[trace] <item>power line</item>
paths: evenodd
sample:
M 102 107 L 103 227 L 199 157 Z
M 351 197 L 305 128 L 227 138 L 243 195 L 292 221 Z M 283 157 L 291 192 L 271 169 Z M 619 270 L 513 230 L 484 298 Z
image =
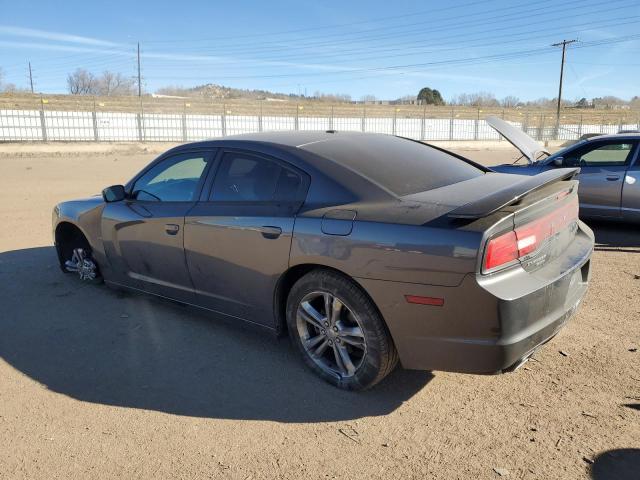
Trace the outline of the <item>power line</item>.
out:
M 351 46 L 358 41 L 386 41 L 392 38 L 411 37 L 411 43 L 416 43 L 416 38 L 425 36 L 432 37 L 434 32 L 447 32 L 451 30 L 456 30 L 468 25 L 465 34 L 469 33 L 469 29 L 479 25 L 489 31 L 503 31 L 538 24 L 548 24 L 550 15 L 572 12 L 572 19 L 583 16 L 596 14 L 626 8 L 636 3 L 627 0 L 614 0 L 606 4 L 606 8 L 602 9 L 603 2 L 599 1 L 590 4 L 575 0 L 564 4 L 560 8 L 554 9 L 547 7 L 528 8 L 522 9 L 523 4 L 515 5 L 507 8 L 519 8 L 516 12 L 500 15 L 496 15 L 491 12 L 478 12 L 466 15 L 460 15 L 448 22 L 441 22 L 425 31 L 425 27 L 431 22 L 420 22 L 403 26 L 403 31 L 391 33 L 379 33 L 375 35 L 362 35 L 362 32 L 352 32 L 320 37 L 321 41 L 308 41 L 312 37 L 306 36 L 303 41 L 297 41 L 293 44 L 284 46 L 280 43 L 264 42 L 258 45 L 252 44 L 237 44 L 229 46 L 218 44 L 214 47 L 190 47 L 188 52 L 220 52 L 220 54 L 239 53 L 260 54 L 263 59 L 264 54 L 296 51 L 312 48 L 322 49 L 314 54 L 314 58 L 332 54 L 326 49 L 334 49 L 338 53 L 345 53 L 344 49 L 338 48 L 344 44 Z M 505 20 L 512 17 L 523 22 L 520 24 L 505 25 Z M 462 18 L 478 16 L 482 17 L 462 22 L 458 21 Z M 578 4 L 582 7 L 579 12 L 574 14 L 575 8 L 570 4 Z M 410 29 L 405 27 L 418 24 L 420 28 Z M 536 17 L 546 17 L 536 22 L 530 21 Z M 460 32 L 456 31 L 452 38 L 460 38 Z M 625 1 L 624 4 L 615 7 L 611 5 Z M 494 24 L 498 24 L 499 28 L 487 27 Z M 378 48 L 377 46 L 369 44 L 368 48 Z M 341 36 L 351 36 L 351 38 L 340 39 Z M 289 55 L 278 59 L 293 58 Z M 528 1 L 524 6 L 531 5 Z M 596 7 L 591 9 L 587 10 L 587 7 Z M 395 45 L 407 44 L 403 42 Z
M 488 47 L 502 45 L 507 42 L 511 45 L 524 41 L 539 40 L 542 32 L 557 32 L 556 27 L 545 29 L 535 29 L 514 34 L 503 34 L 466 38 L 461 42 L 454 42 L 447 45 L 460 45 L 436 49 L 407 52 L 405 48 L 395 48 L 378 50 L 378 52 L 397 52 L 389 55 L 358 56 L 358 60 L 378 60 L 386 58 L 394 58 L 418 55 L 433 54 L 440 54 L 445 52 L 456 51 L 462 49 Z M 574 25 L 572 30 L 568 30 L 564 33 L 580 33 L 583 26 L 600 27 L 636 24 L 640 22 L 640 15 L 633 17 L 622 17 L 607 19 L 601 23 L 590 22 Z M 257 68 L 254 58 L 236 61 L 224 62 L 225 66 L 249 64 L 253 68 Z M 332 64 L 353 63 L 353 55 L 346 60 L 330 60 Z M 281 60 L 260 57 L 260 61 L 276 63 Z M 180 70 L 194 68 L 201 69 L 201 65 L 195 66 L 183 65 Z M 474 43 L 479 40 L 494 40 L 490 42 Z M 170 61 L 163 61 L 164 65 L 174 63 Z M 184 64 L 182 60 L 175 61 Z
M 350 27 L 370 23 L 387 22 L 391 19 L 403 18 L 417 16 L 426 14 L 430 15 L 444 11 L 448 11 L 480 4 L 490 3 L 494 0 L 478 0 L 463 4 L 435 9 L 424 10 L 416 12 L 392 16 L 388 16 L 353 22 L 312 27 L 308 27 L 292 30 L 256 33 L 247 35 L 236 36 L 233 38 L 250 38 L 267 36 L 271 37 L 275 35 L 285 35 L 293 33 L 307 33 L 310 31 L 344 27 Z M 172 40 L 148 40 L 144 43 L 151 44 L 160 44 L 169 43 L 171 44 L 195 41 L 177 38 Z M 226 36 L 224 37 L 209 37 L 204 39 L 194 40 L 199 42 L 213 41 L 230 38 Z
M 396 70 L 406 68 L 412 68 L 429 67 L 441 65 L 471 65 L 515 58 L 519 58 L 544 54 L 548 54 L 551 52 L 546 48 L 538 48 L 536 49 L 524 50 L 499 54 L 480 56 L 467 57 L 437 61 L 376 67 L 358 68 L 343 70 L 328 70 L 321 72 L 280 74 L 264 75 L 230 76 L 216 77 L 219 79 L 238 79 L 261 78 L 277 78 L 296 77 L 350 74 L 371 71 L 383 71 Z M 590 42 L 585 42 L 576 48 L 585 48 L 593 46 L 604 45 L 638 39 L 640 38 L 640 34 L 637 34 Z

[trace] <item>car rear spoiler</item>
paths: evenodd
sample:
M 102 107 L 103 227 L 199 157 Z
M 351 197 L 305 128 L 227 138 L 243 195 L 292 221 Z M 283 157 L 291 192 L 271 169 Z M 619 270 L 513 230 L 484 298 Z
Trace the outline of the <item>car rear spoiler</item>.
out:
M 579 172 L 580 168 L 563 168 L 550 170 L 533 176 L 523 176 L 523 180 L 503 189 L 499 190 L 479 199 L 479 200 L 465 204 L 451 211 L 448 216 L 453 218 L 474 219 L 487 216 L 505 207 L 516 203 L 525 196 L 543 187 L 552 183 L 573 179 Z

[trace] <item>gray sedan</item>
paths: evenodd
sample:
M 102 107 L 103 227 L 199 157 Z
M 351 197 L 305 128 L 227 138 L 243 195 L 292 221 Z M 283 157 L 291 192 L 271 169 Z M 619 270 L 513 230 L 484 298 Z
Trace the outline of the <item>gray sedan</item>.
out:
M 547 150 L 521 130 L 496 117 L 489 117 L 487 122 L 519 149 L 526 161 L 522 164 L 504 165 L 493 167 L 497 172 L 533 175 L 556 168 L 577 167 L 581 169 L 579 176 L 580 184 L 580 213 L 583 218 L 640 222 L 640 134 L 636 132 L 590 136 L 551 155 Z
M 53 233 L 62 271 L 76 273 L 81 279 L 164 297 L 258 325 L 277 334 L 287 332 L 305 363 L 319 376 L 343 389 L 367 389 L 381 380 L 400 362 L 404 368 L 477 373 L 498 373 L 514 370 L 563 326 L 586 293 L 594 235 L 578 218 L 576 169 L 557 169 L 531 177 L 496 173 L 443 149 L 392 136 L 329 131 L 262 133 L 182 145 L 163 154 L 126 184 L 105 188 L 103 195 L 58 204 L 53 211 Z

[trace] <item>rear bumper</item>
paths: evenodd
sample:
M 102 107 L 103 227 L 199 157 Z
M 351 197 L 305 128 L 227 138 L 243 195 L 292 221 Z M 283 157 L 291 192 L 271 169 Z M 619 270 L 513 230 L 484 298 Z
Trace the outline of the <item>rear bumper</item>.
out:
M 374 280 L 358 279 L 378 306 L 386 321 L 404 367 L 409 369 L 438 370 L 482 374 L 500 373 L 515 369 L 539 347 L 548 341 L 562 328 L 577 309 L 587 290 L 590 273 L 590 258 L 593 248 L 593 234 L 582 222 L 575 239 L 562 257 L 552 261 L 536 272 L 527 272 L 522 269 L 487 277 L 469 273 L 458 287 L 443 287 Z M 443 307 L 407 304 L 403 296 L 408 294 L 444 298 Z

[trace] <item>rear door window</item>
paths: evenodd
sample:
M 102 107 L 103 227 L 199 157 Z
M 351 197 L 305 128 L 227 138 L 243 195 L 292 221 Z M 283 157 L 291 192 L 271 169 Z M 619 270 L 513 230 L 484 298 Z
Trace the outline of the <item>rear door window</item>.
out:
M 221 163 L 215 178 L 210 196 L 210 201 L 235 202 L 279 202 L 294 201 L 298 199 L 302 181 L 299 175 L 276 162 L 256 155 L 240 152 L 228 152 L 223 155 Z

